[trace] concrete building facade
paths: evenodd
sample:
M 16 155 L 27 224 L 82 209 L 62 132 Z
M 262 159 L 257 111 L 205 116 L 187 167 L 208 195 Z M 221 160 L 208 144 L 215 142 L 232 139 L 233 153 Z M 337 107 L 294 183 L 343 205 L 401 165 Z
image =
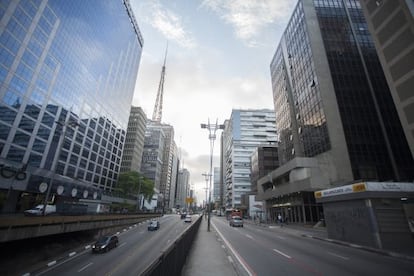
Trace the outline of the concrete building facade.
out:
M 226 188 L 225 203 L 226 208 L 240 208 L 242 195 L 251 192 L 250 165 L 250 157 L 258 145 L 263 144 L 275 144 L 277 138 L 275 124 L 275 111 L 268 109 L 233 109 L 229 120 L 224 123 L 225 127 L 223 131 L 223 157 L 223 164 L 224 184 Z
M 412 181 L 414 177 L 414 163 L 377 55 L 359 1 L 325 0 L 300 0 L 295 8 L 270 65 L 277 127 L 280 133 L 279 156 L 280 167 L 258 181 L 258 197 L 266 201 L 267 218 L 273 220 L 279 213 L 290 221 L 297 222 L 315 222 L 323 217 L 321 206 L 315 202 L 313 191 L 324 189 L 350 183 L 357 180 L 394 181 Z
M 145 135 L 147 119 L 146 115 L 141 107 L 136 107 L 132 106 L 129 118 L 124 148 L 122 157 L 122 161 L 120 171 L 122 172 L 133 171 L 140 172 L 141 170 L 142 156 L 144 147 Z
M 363 0 L 361 3 L 367 22 L 368 26 L 377 50 L 379 58 L 401 122 L 413 156 L 414 156 L 414 95 L 413 91 L 414 83 L 414 68 L 413 64 L 414 56 L 414 2 L 411 0 Z

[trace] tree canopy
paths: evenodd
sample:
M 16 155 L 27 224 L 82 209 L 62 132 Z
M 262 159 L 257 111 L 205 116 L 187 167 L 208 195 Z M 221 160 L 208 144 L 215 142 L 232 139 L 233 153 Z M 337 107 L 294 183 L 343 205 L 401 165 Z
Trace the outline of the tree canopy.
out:
M 150 202 L 154 193 L 154 185 L 153 181 L 142 175 L 139 172 L 133 171 L 126 172 L 120 173 L 118 180 L 117 187 L 124 195 L 131 195 L 135 196 L 139 194 L 137 193 L 143 194 L 145 199 Z

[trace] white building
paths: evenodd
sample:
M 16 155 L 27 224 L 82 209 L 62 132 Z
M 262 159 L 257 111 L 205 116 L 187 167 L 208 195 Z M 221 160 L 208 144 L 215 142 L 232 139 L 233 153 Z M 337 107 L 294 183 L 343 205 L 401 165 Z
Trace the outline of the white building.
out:
M 241 195 L 251 191 L 250 170 L 250 157 L 258 145 L 265 144 L 274 144 L 277 140 L 277 135 L 275 125 L 275 114 L 273 110 L 267 109 L 248 109 L 244 110 L 238 109 L 232 109 L 231 119 L 225 121 L 225 128 L 222 135 L 222 157 L 224 184 L 226 188 L 225 201 L 226 208 L 241 208 Z

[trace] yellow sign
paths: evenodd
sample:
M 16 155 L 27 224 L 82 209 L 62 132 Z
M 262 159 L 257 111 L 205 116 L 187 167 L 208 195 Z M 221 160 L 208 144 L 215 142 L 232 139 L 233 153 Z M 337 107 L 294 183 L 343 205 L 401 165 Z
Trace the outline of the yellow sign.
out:
M 353 192 L 359 192 L 366 191 L 366 187 L 364 182 L 360 182 L 362 183 L 353 184 L 352 188 L 353 190 Z
M 186 203 L 193 203 L 193 198 L 189 197 L 186 198 Z
M 322 192 L 320 191 L 316 191 L 318 192 L 314 192 L 314 194 L 315 198 L 319 198 L 322 197 Z

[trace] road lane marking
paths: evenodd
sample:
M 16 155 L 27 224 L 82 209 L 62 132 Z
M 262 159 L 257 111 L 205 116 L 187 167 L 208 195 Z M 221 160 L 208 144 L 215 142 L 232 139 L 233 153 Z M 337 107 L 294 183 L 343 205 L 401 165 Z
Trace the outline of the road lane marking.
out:
M 285 240 L 287 238 L 280 236 L 275 236 L 280 239 Z
M 331 255 L 345 260 L 349 260 L 350 258 L 339 255 L 331 252 L 326 252 Z
M 71 254 L 70 252 L 68 256 L 71 257 L 75 255 L 77 253 L 75 252 L 71 252 Z
M 90 266 L 94 264 L 92 262 L 88 264 L 83 267 L 77 271 L 78 273 L 81 272 Z
M 283 256 L 287 258 L 291 259 L 291 256 L 288 255 L 276 249 L 274 249 L 272 250 Z
M 251 235 L 247 234 L 245 234 L 247 238 L 249 238 L 253 240 L 253 237 Z
M 233 254 L 246 272 L 249 276 L 255 276 L 257 275 L 250 267 L 245 261 L 235 250 L 231 245 L 224 237 L 223 235 L 218 229 L 215 225 L 214 223 L 211 223 L 215 230 L 220 236 L 223 241 L 227 246 L 228 248 Z
M 127 242 L 124 242 L 118 246 L 121 247 L 125 245 L 126 243 Z
M 234 262 L 231 256 L 227 256 L 230 263 L 233 263 Z
M 56 260 L 51 262 L 50 262 L 46 265 L 49 267 L 54 265 L 58 262 Z

